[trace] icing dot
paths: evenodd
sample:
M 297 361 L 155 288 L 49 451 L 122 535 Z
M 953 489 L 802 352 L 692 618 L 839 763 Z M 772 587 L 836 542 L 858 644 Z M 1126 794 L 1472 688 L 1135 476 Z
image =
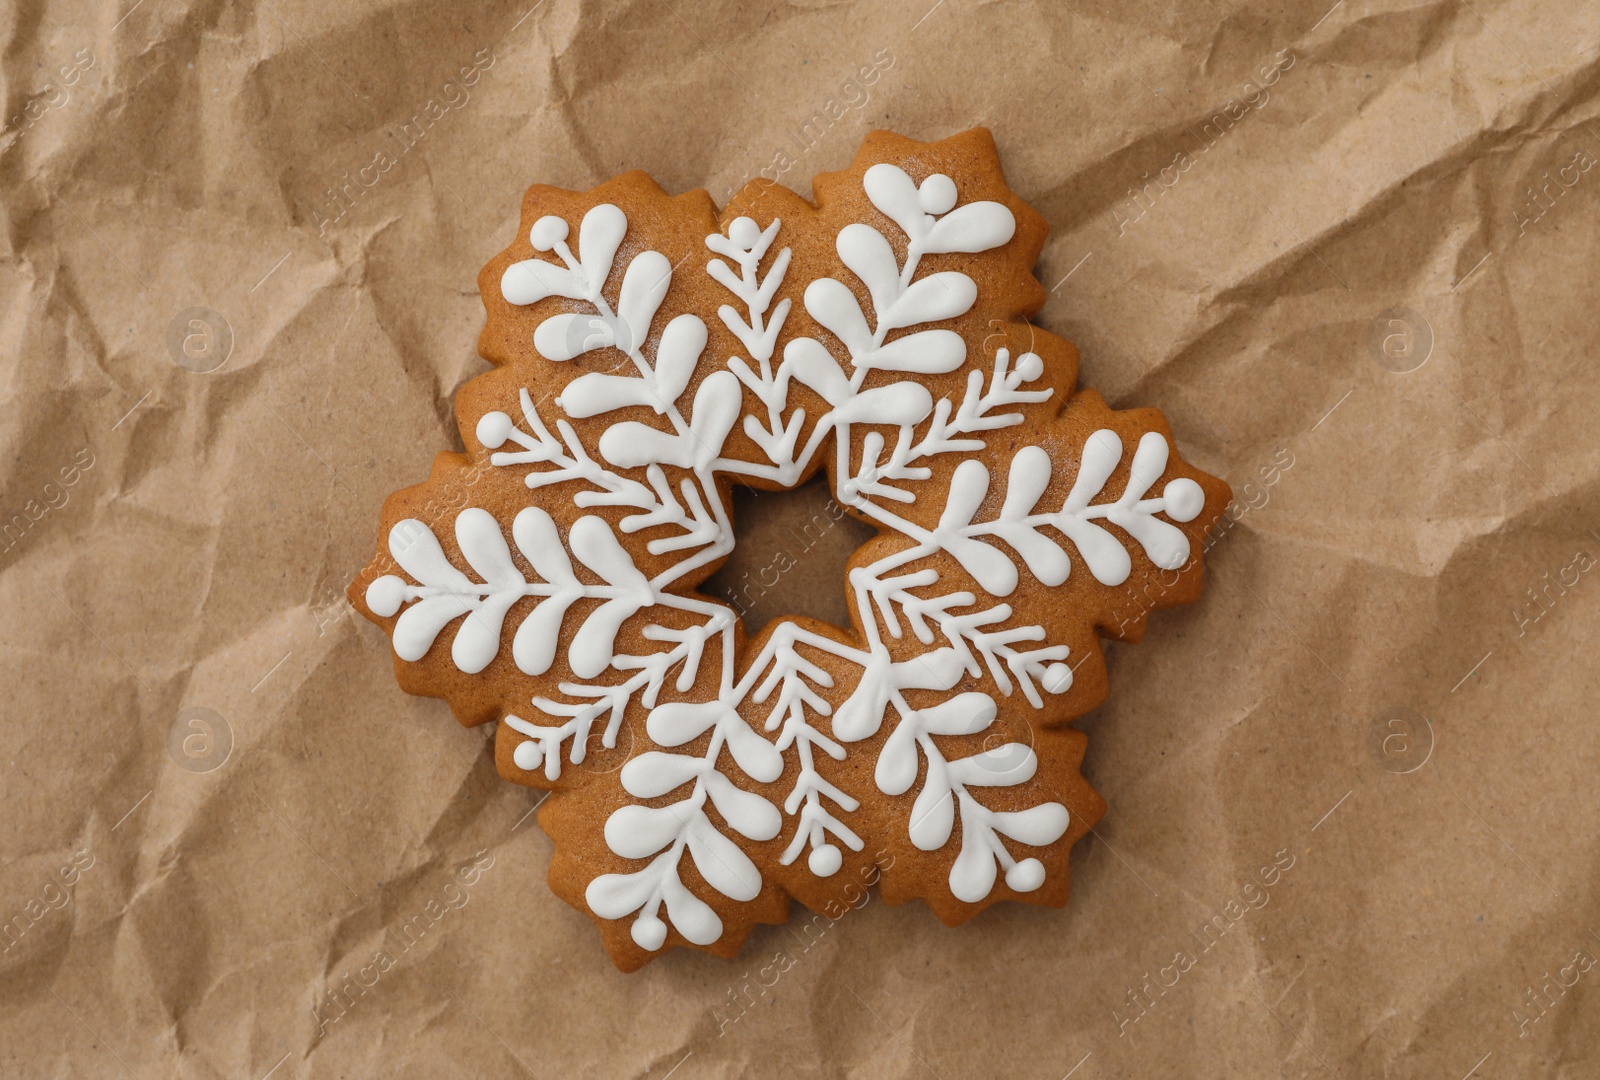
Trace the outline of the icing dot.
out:
M 1053 694 L 1062 694 L 1071 687 L 1073 680 L 1073 671 L 1066 663 L 1057 662 L 1049 665 L 1043 673 L 1042 684 L 1047 691 Z
M 1017 863 L 1006 872 L 1005 879 L 1007 886 L 1015 892 L 1024 893 L 1031 892 L 1039 888 L 1045 880 L 1045 869 L 1039 859 L 1029 858 Z
M 831 844 L 826 844 L 813 849 L 808 858 L 808 866 L 812 873 L 819 877 L 830 877 L 839 870 L 842 864 L 842 854 L 838 848 Z
M 918 200 L 920 208 L 926 213 L 937 215 L 944 214 L 954 207 L 957 197 L 955 183 L 945 174 L 934 174 L 925 179 L 918 189 Z
M 729 226 L 728 237 L 739 248 L 746 251 L 751 250 L 760 238 L 760 229 L 754 220 L 746 216 L 741 216 L 733 221 Z
M 1024 381 L 1032 381 L 1040 377 L 1043 371 L 1043 361 L 1036 353 L 1028 352 L 1018 358 L 1015 369 Z
M 544 216 L 537 220 L 530 231 L 530 239 L 535 249 L 542 252 L 551 250 L 556 244 L 566 240 L 569 234 L 569 226 L 564 219 L 554 216 Z
M 655 951 L 661 948 L 665 941 L 667 930 L 666 924 L 658 917 L 651 915 L 641 915 L 631 926 L 631 937 L 641 947 L 650 951 Z
M 1187 478 L 1178 478 L 1168 483 L 1164 489 L 1165 513 L 1171 518 L 1180 522 L 1192 521 L 1202 510 L 1205 499 L 1204 492 L 1196 482 Z
M 528 740 L 517 745 L 513 751 L 513 762 L 520 770 L 531 771 L 538 768 L 543 760 L 543 750 L 535 740 Z
M 476 434 L 479 442 L 489 449 L 495 449 L 503 445 L 509 437 L 512 427 L 511 417 L 503 412 L 490 412 L 481 417 L 476 428 Z
M 398 611 L 403 601 L 404 582 L 398 577 L 391 575 L 384 575 L 371 582 L 366 593 L 366 601 L 369 608 L 373 613 L 381 617 L 391 616 Z

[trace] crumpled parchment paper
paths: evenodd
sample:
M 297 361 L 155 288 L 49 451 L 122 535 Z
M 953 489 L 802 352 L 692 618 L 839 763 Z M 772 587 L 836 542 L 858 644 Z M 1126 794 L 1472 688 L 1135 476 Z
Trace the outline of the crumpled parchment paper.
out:
M 1545 0 L 1158 5 L 1112 3 L 527 3 L 447 5 L 121 2 L 16 5 L 0 14 L 0 171 L 6 227 L 0 237 L 1 659 L 6 747 L 0 779 L 0 1073 L 24 1077 L 602 1076 L 1583 1077 L 1600 1074 L 1596 627 L 1600 609 L 1596 262 L 1600 225 L 1600 22 L 1589 5 Z M 1065 912 L 1007 906 L 957 930 L 870 897 L 819 933 L 763 926 L 735 963 L 679 952 L 630 977 L 611 968 L 587 922 L 543 885 L 551 845 L 528 814 L 538 794 L 496 779 L 482 732 L 395 688 L 383 635 L 354 619 L 341 591 L 372 551 L 378 504 L 453 444 L 452 392 L 479 371 L 477 269 L 507 242 L 527 183 L 583 188 L 638 166 L 673 191 L 706 186 L 718 200 L 760 173 L 804 191 L 878 126 L 927 140 L 980 124 L 994 129 L 1012 186 L 1055 227 L 1038 272 L 1052 296 L 1038 320 L 1082 348 L 1083 378 L 1117 405 L 1163 408 L 1188 460 L 1231 481 L 1239 500 L 1208 551 L 1205 599 L 1155 617 L 1142 645 L 1111 647 L 1111 700 L 1077 725 L 1091 737 L 1085 769 L 1111 811 L 1074 857 L 1074 897 Z M 772 605 L 827 604 L 852 536 L 842 529 L 786 577 Z M 748 519 L 793 512 L 771 496 Z

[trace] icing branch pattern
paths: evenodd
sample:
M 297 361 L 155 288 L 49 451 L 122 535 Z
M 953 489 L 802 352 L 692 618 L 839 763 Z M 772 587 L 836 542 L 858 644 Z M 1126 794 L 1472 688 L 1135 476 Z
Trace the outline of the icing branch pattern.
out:
M 552 666 L 563 618 L 574 601 L 585 596 L 605 601 L 585 618 L 568 647 L 568 664 L 582 677 L 598 675 L 611 664 L 614 639 L 622 622 L 642 608 L 672 598 L 655 593 L 602 518 L 587 515 L 574 523 L 569 537 L 583 564 L 602 578 L 604 585 L 586 586 L 578 581 L 550 515 L 538 507 L 520 510 L 512 528 L 517 547 L 544 581 L 528 582 L 514 563 L 497 521 L 485 510 L 470 507 L 455 518 L 456 539 L 465 560 L 484 581 L 476 583 L 448 562 L 434 533 L 421 521 L 407 518 L 391 529 L 388 546 L 397 563 L 421 584 L 409 585 L 395 575 L 380 576 L 368 587 L 367 604 L 377 615 L 392 615 L 410 603 L 395 625 L 393 644 L 401 659 L 416 661 L 426 654 L 447 622 L 466 614 L 452 644 L 452 660 L 460 670 L 472 675 L 485 669 L 499 651 L 503 623 L 511 606 L 522 597 L 542 598 L 515 633 L 511 650 L 518 668 L 528 675 L 541 675 Z
M 1132 571 L 1128 552 L 1106 523 L 1131 535 L 1155 566 L 1176 569 L 1189 559 L 1188 537 L 1169 521 L 1193 521 L 1206 501 L 1199 485 L 1182 477 L 1149 494 L 1169 463 L 1166 437 L 1149 431 L 1138 442 L 1121 495 L 1105 495 L 1124 448 L 1110 429 L 1090 435 L 1060 507 L 1039 507 L 1059 465 L 1039 445 L 1011 455 L 999 514 L 980 519 L 994 479 L 981 459 L 986 434 L 1024 423 L 1018 408 L 1048 401 L 1040 356 L 997 349 L 970 372 L 958 399 L 933 397 L 924 381 L 968 363 L 967 341 L 948 325 L 974 308 L 977 284 L 958 269 L 918 274 L 924 255 L 989 252 L 1013 239 L 1015 216 L 998 201 L 960 203 L 955 182 L 937 172 L 917 184 L 896 164 L 874 164 L 863 177 L 866 197 L 899 231 L 903 263 L 889 237 L 867 222 L 848 223 L 835 237 L 836 256 L 867 297 L 836 278 L 787 283 L 793 252 L 778 243 L 783 224 L 738 217 L 707 239 L 706 273 L 731 297 L 715 312 L 742 352 L 707 361 L 708 324 L 694 312 L 671 315 L 651 342 L 675 273 L 666 255 L 645 248 L 626 263 L 614 298 L 605 295 L 629 222 L 619 207 L 602 203 L 583 214 L 574 251 L 566 219 L 541 216 L 529 232 L 537 256 L 510 265 L 499 284 L 506 301 L 523 307 L 558 297 L 578 307 L 545 316 L 531 332 L 538 354 L 556 364 L 601 352 L 624 360 L 567 381 L 547 412 L 522 388 L 519 417 L 490 411 L 475 429 L 494 466 L 520 469 L 531 490 L 570 484 L 576 509 L 624 508 L 616 530 L 598 515 L 577 516 L 564 539 L 548 512 L 528 506 L 511 522 L 511 541 L 533 574 L 522 571 L 498 522 L 486 509 L 466 508 L 454 519 L 455 541 L 472 576 L 453 565 L 428 525 L 410 518 L 392 528 L 387 546 L 406 576 L 379 576 L 366 592 L 373 613 L 397 617 L 393 646 L 402 660 L 419 661 L 454 619 L 451 661 L 469 675 L 495 661 L 510 611 L 526 597 L 535 601 L 511 633 L 511 658 L 520 672 L 539 677 L 551 669 L 574 604 L 587 601 L 565 652 L 574 679 L 529 700 L 537 718 L 504 717 L 523 738 L 512 755 L 517 766 L 558 780 L 564 760 L 580 765 L 596 725 L 612 748 L 631 704 L 644 708 L 651 748 L 622 766 L 620 785 L 637 802 L 615 810 L 603 825 L 607 849 L 643 866 L 594 878 L 585 899 L 601 919 L 631 919 L 631 938 L 646 951 L 663 947 L 670 927 L 696 945 L 719 940 L 723 921 L 680 877 L 685 853 L 709 888 L 738 904 L 756 900 L 764 881 L 741 843 L 765 844 L 793 828 L 779 861 L 826 879 L 866 843 L 851 822 L 866 792 L 842 790 L 817 768 L 891 725 L 876 760 L 872 783 L 884 796 L 903 797 L 924 777 L 907 816 L 907 837 L 919 851 L 943 851 L 961 829 L 947 884 L 956 899 L 974 904 L 990 894 L 999 876 L 1019 894 L 1042 887 L 1045 865 L 1011 847 L 1047 847 L 1067 832 L 1068 809 L 1050 800 L 1013 813 L 990 810 L 972 791 L 1030 784 L 1039 764 L 1032 748 L 1013 739 L 965 757 L 952 750 L 996 725 L 996 696 L 969 690 L 918 710 L 906 691 L 950 692 L 964 678 L 987 679 L 1002 698 L 1020 692 L 1035 710 L 1073 685 L 1067 645 L 1048 643 L 1043 626 L 1015 624 L 1009 603 L 1024 568 L 1046 586 L 1065 582 L 1075 553 L 1097 582 L 1120 585 Z M 793 485 L 832 439 L 835 492 L 843 504 L 914 544 L 851 572 L 848 584 L 867 639 L 860 649 L 784 621 L 736 678 L 737 622 L 726 607 L 673 593 L 670 586 L 731 551 L 734 535 L 717 483 L 720 475 Z M 931 529 L 902 518 L 945 455 L 962 455 L 946 491 L 920 493 L 944 508 Z M 806 654 L 815 650 L 860 671 L 852 691 L 835 710 L 825 693 L 836 680 Z M 647 407 L 654 421 L 614 421 L 587 447 L 570 421 Z M 780 340 L 793 306 L 792 292 L 825 335 Z M 647 552 L 671 565 L 648 578 L 629 553 L 627 538 L 648 528 Z M 928 558 L 944 552 L 984 593 L 946 585 Z M 724 446 L 738 420 L 765 462 L 723 457 Z M 618 630 L 642 613 L 641 633 L 655 651 L 618 652 Z M 826 406 L 811 420 L 789 399 L 798 382 Z M 793 781 L 778 803 L 743 784 L 774 785 L 794 762 Z M 674 700 L 696 688 L 709 666 L 717 681 L 710 701 Z M 924 650 L 904 660 L 907 631 Z M 579 579 L 574 557 L 599 583 Z M 763 715 L 760 733 L 743 717 Z
M 955 761 L 948 760 L 931 736 L 971 736 L 988 728 L 996 716 L 996 704 L 989 695 L 975 691 L 957 695 L 925 710 L 912 710 L 897 692 L 893 701 L 900 719 L 878 758 L 875 779 L 880 790 L 889 795 L 903 795 L 916 782 L 918 751 L 927 761 L 926 777 L 910 813 L 909 838 L 921 851 L 940 850 L 951 838 L 957 806 L 962 824 L 962 845 L 948 877 L 955 897 L 973 903 L 985 897 L 994 885 L 997 863 L 1005 869 L 1006 884 L 1016 892 L 1031 892 L 1044 883 L 1044 867 L 1036 857 L 1017 861 L 994 834 L 1001 833 L 1029 846 L 1043 847 L 1062 837 L 1069 823 L 1066 809 L 1058 803 L 1043 803 L 1018 812 L 994 812 L 985 807 L 966 790 L 973 786 L 1012 786 L 1032 780 L 1038 766 L 1033 749 L 1013 741 Z
M 775 746 L 752 731 L 737 712 L 719 700 L 700 703 L 676 702 L 656 706 L 647 720 L 647 732 L 658 745 L 676 748 L 711 732 L 709 746 L 703 755 L 645 752 L 623 766 L 620 781 L 629 794 L 642 799 L 658 797 L 691 784 L 688 796 L 664 807 L 625 806 L 612 813 L 604 828 L 608 848 L 625 859 L 652 859 L 641 871 L 600 875 L 587 885 L 586 900 L 596 914 L 613 920 L 635 915 L 630 932 L 635 942 L 649 951 L 661 948 L 668 929 L 658 914 L 663 905 L 677 930 L 693 944 L 708 945 L 722 937 L 722 922 L 713 909 L 691 893 L 680 880 L 678 865 L 686 849 L 704 880 L 725 897 L 738 901 L 753 901 L 762 889 L 762 875 L 745 853 L 714 826 L 703 809 L 708 800 L 732 830 L 753 841 L 771 840 L 781 829 L 781 817 L 770 801 L 737 786 L 715 767 L 724 748 L 742 774 L 761 782 L 777 780 L 784 766 Z
M 972 371 L 961 405 L 953 407 L 946 397 L 937 402 L 927 431 L 917 440 L 911 427 L 901 427 L 889 457 L 884 459 L 885 440 L 881 432 L 872 429 L 864 437 L 861 466 L 843 486 L 848 497 L 880 497 L 903 503 L 914 502 L 914 495 L 892 484 L 897 481 L 922 481 L 931 477 L 931 469 L 913 463 L 944 453 L 968 453 L 983 449 L 983 440 L 964 436 L 1020 424 L 1024 418 L 1015 412 L 991 415 L 996 409 L 1048 400 L 1051 390 L 1021 391 L 1021 385 L 1036 380 L 1042 372 L 1042 361 L 1032 353 L 1023 354 L 1015 368 L 1010 368 L 1010 351 L 1002 347 L 995 352 L 993 373 L 986 391 L 981 371 Z
M 758 269 L 782 224 L 777 218 L 763 231 L 750 217 L 739 217 L 730 224 L 727 237 L 715 233 L 706 238 L 707 248 L 738 266 L 738 275 L 722 258 L 707 261 L 707 273 L 745 305 L 744 313 L 725 303 L 718 308 L 719 318 L 744 347 L 750 358 L 730 356 L 726 366 L 766 409 L 766 421 L 752 414 L 745 417 L 743 431 L 772 461 L 782 477 L 797 476 L 804 463 L 795 459 L 797 440 L 805 418 L 804 409 L 796 409 L 786 421 L 781 416 L 787 397 L 787 383 L 779 380 L 771 362 L 777 342 L 792 305 L 787 297 L 772 306 L 773 297 L 782 283 L 790 261 L 790 248 L 780 250 L 763 279 Z
M 954 471 L 945 508 L 935 529 L 926 533 L 924 542 L 953 556 L 991 595 L 1009 596 L 1018 585 L 1017 565 L 979 537 L 995 537 L 1012 547 L 1042 584 L 1053 586 L 1066 581 L 1071 565 L 1064 548 L 1039 530 L 1054 526 L 1074 544 L 1095 578 L 1105 585 L 1121 585 L 1132 571 L 1131 560 L 1123 544 L 1095 522 L 1099 518 L 1117 525 L 1134 537 L 1153 563 L 1163 569 L 1175 569 L 1187 562 L 1191 548 L 1184 532 L 1155 516 L 1158 512 L 1183 523 L 1193 519 L 1202 509 L 1205 495 L 1197 483 L 1187 478 L 1173 479 L 1156 499 L 1140 499 L 1165 469 L 1169 451 L 1166 439 L 1156 432 L 1145 432 L 1132 460 L 1130 481 L 1122 495 L 1109 502 L 1091 504 L 1122 458 L 1122 444 L 1116 433 L 1104 428 L 1093 433 L 1085 444 L 1074 484 L 1058 512 L 1032 513 L 1052 477 L 1053 464 L 1046 450 L 1036 446 L 1023 447 L 1011 460 L 1005 500 L 998 518 L 981 523 L 974 516 L 988 495 L 991 477 L 981 461 L 966 459 Z
M 809 844 L 808 869 L 818 877 L 831 877 L 843 863 L 837 840 L 854 851 L 862 851 L 865 842 L 826 807 L 825 798 L 847 814 L 859 809 L 860 802 L 825 779 L 815 768 L 815 756 L 819 751 L 836 760 L 845 760 L 845 748 L 809 723 L 806 710 L 823 717 L 831 713 L 831 705 L 809 687 L 808 681 L 827 689 L 833 685 L 833 678 L 800 655 L 793 646 L 798 640 L 837 654 L 838 644 L 803 630 L 790 623 L 775 632 L 774 660 L 769 674 L 751 696 L 757 704 L 768 701 L 778 691 L 764 729 L 779 732 L 775 747 L 781 753 L 794 748 L 801 769 L 783 805 L 785 815 L 798 816 L 795 834 L 779 859 L 782 865 L 792 865 Z

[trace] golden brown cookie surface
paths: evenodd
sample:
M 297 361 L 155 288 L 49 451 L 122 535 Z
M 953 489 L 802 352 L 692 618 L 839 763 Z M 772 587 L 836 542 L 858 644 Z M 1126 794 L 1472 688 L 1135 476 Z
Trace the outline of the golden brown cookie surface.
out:
M 539 817 L 557 845 L 549 877 L 555 892 L 596 919 L 617 966 L 632 971 L 672 944 L 732 955 L 755 923 L 786 920 L 790 897 L 830 915 L 845 883 L 876 883 L 889 903 L 919 897 L 951 925 L 1002 899 L 1065 904 L 1068 851 L 1105 809 L 1079 773 L 1086 738 L 1063 726 L 1104 699 L 1107 687 L 1097 634 L 1137 639 L 1144 622 L 1115 619 L 1135 595 L 1141 612 L 1198 597 L 1200 540 L 1229 499 L 1227 485 L 1180 462 L 1159 412 L 1110 410 L 1093 391 L 1076 392 L 1077 350 L 1026 321 L 1045 298 L 1032 273 L 1047 227 L 1005 184 L 990 135 L 978 129 L 932 144 L 875 132 L 847 171 L 816 177 L 816 206 L 775 184 L 750 184 L 720 215 L 703 191 L 671 197 L 639 172 L 581 194 L 536 186 L 524 197 L 521 238 L 479 275 L 488 316 L 479 350 L 498 367 L 464 387 L 456 402 L 467 454 L 441 454 L 428 481 L 387 500 L 379 555 L 350 589 L 353 602 L 392 635 L 402 687 L 446 699 L 464 724 L 499 720 L 495 753 L 502 776 L 553 791 Z M 792 488 L 825 468 L 839 504 L 880 531 L 848 563 L 852 632 L 803 618 L 779 621 L 751 640 L 730 608 L 695 591 L 732 550 L 731 484 Z

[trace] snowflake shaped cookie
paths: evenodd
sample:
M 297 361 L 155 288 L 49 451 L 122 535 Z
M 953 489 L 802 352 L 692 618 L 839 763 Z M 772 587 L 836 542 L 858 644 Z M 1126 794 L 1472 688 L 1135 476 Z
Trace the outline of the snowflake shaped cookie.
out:
M 507 780 L 552 790 L 539 818 L 555 842 L 551 887 L 597 922 L 614 963 L 631 971 L 675 944 L 732 956 L 755 924 L 785 921 L 792 899 L 832 917 L 871 884 L 890 902 L 922 898 L 945 923 L 958 924 L 1000 899 L 1065 904 L 1069 850 L 1105 810 L 1079 772 L 1086 739 L 1065 725 L 1104 699 L 1108 686 L 1097 634 L 1137 641 L 1148 610 L 1198 598 L 1201 540 L 1230 497 L 1226 484 L 1181 462 L 1159 412 L 1114 410 L 1077 384 L 1076 350 L 1026 321 L 1045 299 L 1032 273 L 1047 227 L 1006 185 L 990 135 L 979 129 L 933 144 L 875 132 L 848 170 L 815 178 L 816 205 L 775 184 L 752 183 L 720 213 L 703 190 L 672 197 L 639 172 L 580 193 L 535 186 L 524 197 L 521 237 L 479 276 L 488 318 L 479 349 L 497 368 L 462 388 L 457 404 L 466 453 L 439 455 L 428 481 L 385 502 L 378 555 L 350 589 L 356 607 L 390 633 L 402 688 L 446 699 L 463 723 L 497 722 L 496 763 Z M 851 631 L 800 617 L 776 621 L 751 638 L 731 608 L 696 591 L 735 546 L 731 485 L 789 489 L 823 469 L 841 506 L 879 531 L 848 562 Z

